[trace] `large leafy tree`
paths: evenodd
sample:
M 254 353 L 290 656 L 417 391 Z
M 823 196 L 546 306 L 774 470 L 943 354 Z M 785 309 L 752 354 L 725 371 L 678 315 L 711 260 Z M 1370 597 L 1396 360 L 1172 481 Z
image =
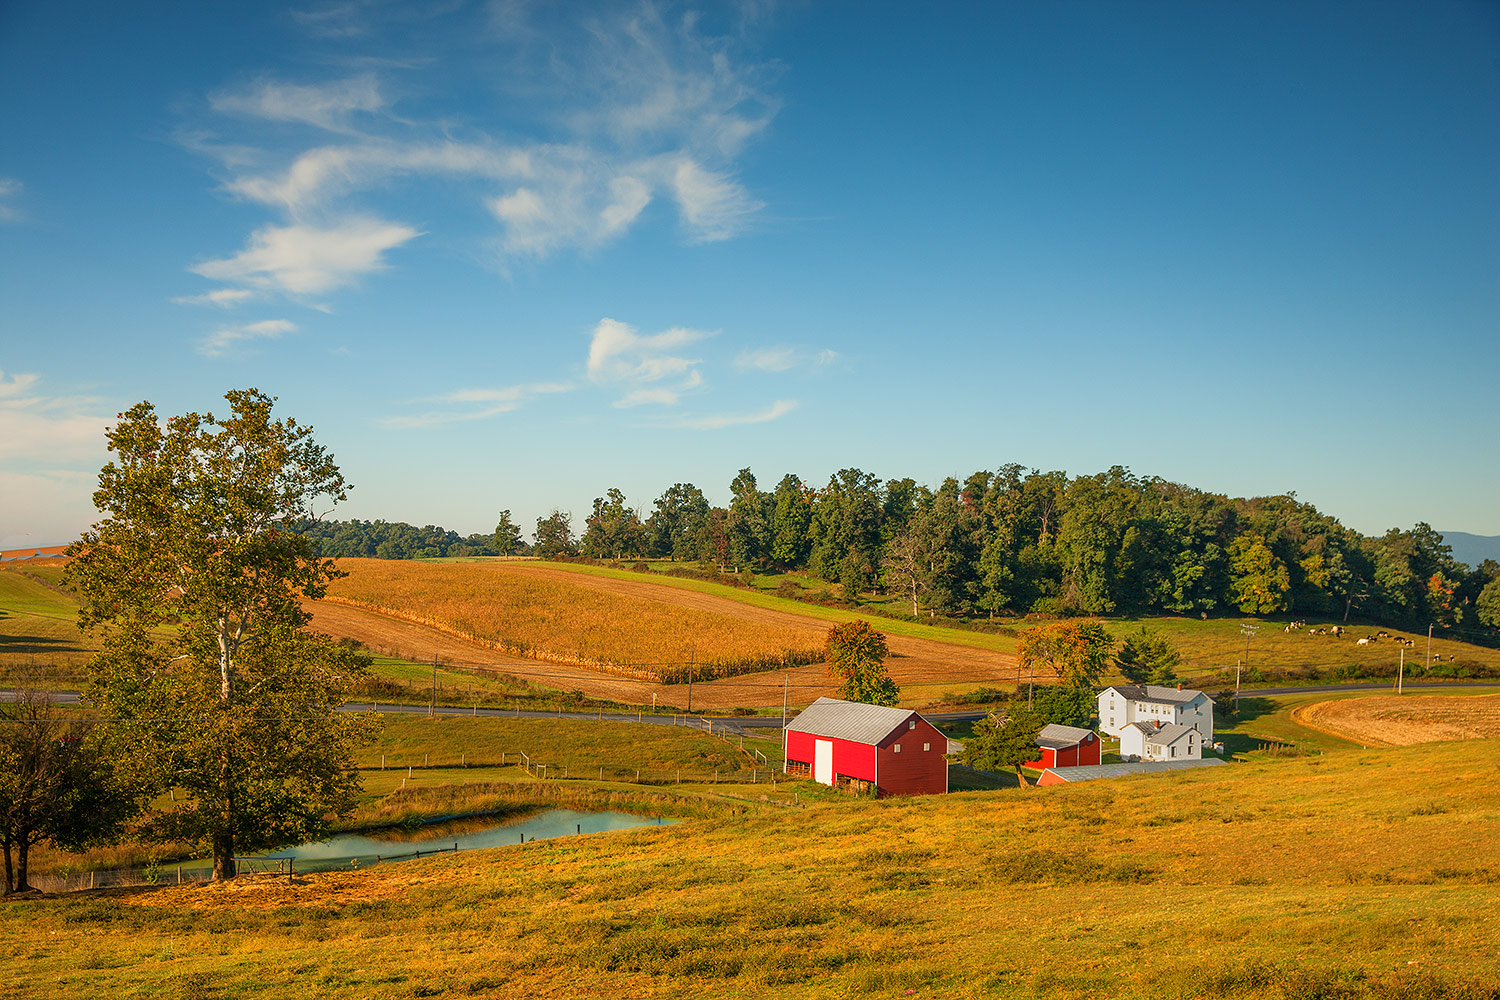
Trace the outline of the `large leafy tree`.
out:
M 545 517 L 539 517 L 536 521 L 533 550 L 534 554 L 544 559 L 577 554 L 577 542 L 573 533 L 570 512 L 561 511 L 555 508 Z
M 1114 645 L 1113 638 L 1100 622 L 1091 620 L 1055 622 L 1026 629 L 1019 634 L 1018 651 L 1022 668 L 1034 672 L 1038 669 L 1050 670 L 1063 686 L 1077 688 L 1090 688 L 1097 685 L 1104 671 Z
M 592 515 L 586 521 L 587 526 L 580 544 L 581 554 L 593 558 L 617 558 L 643 555 L 647 546 L 645 528 L 637 512 L 628 506 L 623 492 L 616 488 L 610 488 L 605 498 L 595 498 Z
M 975 723 L 973 735 L 966 741 L 960 759 L 967 766 L 990 771 L 1014 769 L 1021 786 L 1029 785 L 1021 769 L 1024 764 L 1038 757 L 1037 735 L 1047 722 L 1040 713 L 1026 708 L 1015 708 L 1002 720 L 992 715 Z
M 228 415 L 190 413 L 161 422 L 149 401 L 123 412 L 107 437 L 114 459 L 102 468 L 94 501 L 104 516 L 71 547 L 69 577 L 83 600 L 79 625 L 100 634 L 103 651 L 91 664 L 87 695 L 134 751 L 136 760 L 154 765 L 159 782 L 186 791 L 154 824 L 163 836 L 194 839 L 212 849 L 215 879 L 232 878 L 234 854 L 270 849 L 323 835 L 330 817 L 348 809 L 360 784 L 351 754 L 368 735 L 368 720 L 338 712 L 361 666 L 347 651 L 307 629 L 310 618 L 301 602 L 321 596 L 338 571 L 298 528 L 319 516 L 318 507 L 344 499 L 347 487 L 330 454 L 313 440 L 311 428 L 272 415 L 274 398 L 252 389 L 227 393 Z
M 825 661 L 829 675 L 840 681 L 839 695 L 846 700 L 893 707 L 897 703 L 899 690 L 888 674 L 884 661 L 888 653 L 886 637 L 861 620 L 830 628 L 825 641 Z
M 1240 610 L 1253 614 L 1267 614 L 1283 610 L 1289 606 L 1290 574 L 1284 562 L 1275 554 L 1262 536 L 1240 535 L 1231 546 L 1232 591 Z

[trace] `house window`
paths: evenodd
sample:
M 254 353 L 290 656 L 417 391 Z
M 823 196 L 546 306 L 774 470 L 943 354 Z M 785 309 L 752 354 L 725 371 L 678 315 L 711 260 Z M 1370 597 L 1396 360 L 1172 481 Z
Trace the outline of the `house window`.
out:
M 1175 757 L 1177 754 L 1177 749 L 1175 745 L 1170 748 L 1171 752 L 1171 756 Z
M 924 752 L 930 752 L 930 743 L 924 743 L 923 746 Z
M 908 726 L 909 730 L 914 730 L 916 726 L 916 721 L 909 721 Z
M 902 748 L 900 743 L 894 744 L 894 753 L 900 753 Z

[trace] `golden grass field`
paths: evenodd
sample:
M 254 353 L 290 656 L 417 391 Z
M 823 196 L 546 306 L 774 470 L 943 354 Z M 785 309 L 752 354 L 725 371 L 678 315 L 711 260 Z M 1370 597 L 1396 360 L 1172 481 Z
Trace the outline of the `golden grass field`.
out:
M 1361 751 L 1065 786 L 886 800 L 804 796 L 802 808 L 750 801 L 709 819 L 378 866 L 365 872 L 249 879 L 227 885 L 126 890 L 12 901 L 0 906 L 0 993 L 31 998 L 316 996 L 334 998 L 477 997 L 899 997 L 1158 998 L 1482 1000 L 1500 995 L 1500 922 L 1487 918 L 1500 900 L 1500 740 Z
M 518 656 L 607 670 L 644 680 L 669 680 L 688 673 L 690 658 L 696 661 L 699 677 L 706 678 L 813 662 L 820 658 L 822 634 L 816 629 L 752 623 L 710 611 L 603 591 L 549 576 L 528 564 L 499 562 L 433 564 L 347 558 L 338 564 L 349 575 L 331 585 L 328 598 L 439 629 L 471 642 Z
M 1320 701 L 1293 709 L 1293 718 L 1301 724 L 1370 746 L 1400 746 L 1439 741 L 1467 740 L 1500 737 L 1500 694 L 1458 697 L 1419 695 L 1344 698 Z

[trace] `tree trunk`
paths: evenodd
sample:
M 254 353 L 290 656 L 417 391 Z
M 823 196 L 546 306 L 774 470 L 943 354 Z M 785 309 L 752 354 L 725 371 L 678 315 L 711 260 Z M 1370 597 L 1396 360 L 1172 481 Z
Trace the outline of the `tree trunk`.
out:
M 236 871 L 233 855 L 234 788 L 230 756 L 227 749 L 221 759 L 220 782 L 222 809 L 219 827 L 212 834 L 213 860 L 213 881 L 225 881 L 235 877 Z
M 1021 766 L 1015 768 L 1019 786 L 1023 788 L 1027 788 L 1032 787 L 1027 780 Z
M 3 840 L 4 865 L 5 881 L 3 894 L 8 895 L 13 891 L 14 885 L 13 877 L 12 846 L 11 838 L 7 836 Z
M 28 883 L 28 868 L 30 837 L 22 835 L 16 839 L 17 853 L 17 864 L 15 874 L 14 892 L 28 892 L 31 888 Z

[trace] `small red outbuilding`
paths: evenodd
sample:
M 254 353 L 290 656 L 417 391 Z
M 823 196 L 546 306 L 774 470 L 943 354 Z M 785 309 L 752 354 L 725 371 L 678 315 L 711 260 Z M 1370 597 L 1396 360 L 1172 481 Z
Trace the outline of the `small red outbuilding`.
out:
M 805 769 L 814 780 L 836 786 L 843 779 L 869 783 L 878 795 L 945 793 L 948 789 L 947 737 L 914 711 L 862 704 L 824 697 L 818 699 L 785 728 L 787 771 Z
M 1048 724 L 1039 733 L 1037 739 L 1041 757 L 1023 766 L 1039 769 L 1080 766 L 1097 765 L 1101 763 L 1101 745 L 1098 735 L 1089 729 L 1052 724 Z

